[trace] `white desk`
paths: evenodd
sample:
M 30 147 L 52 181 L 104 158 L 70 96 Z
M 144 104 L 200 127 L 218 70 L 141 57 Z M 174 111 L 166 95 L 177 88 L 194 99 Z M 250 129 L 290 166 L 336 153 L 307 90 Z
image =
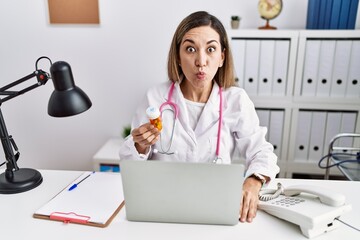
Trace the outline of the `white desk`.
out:
M 32 214 L 82 173 L 77 171 L 60 171 L 42 170 L 44 181 L 40 186 L 30 191 L 18 194 L 8 195 L 0 195 L 0 233 L 1 239 L 57 239 L 61 240 L 68 239 L 89 240 L 94 239 L 98 240 L 123 239 L 129 240 L 150 239 L 162 240 L 177 239 L 197 239 L 217 240 L 236 239 L 264 239 L 289 240 L 306 239 L 301 233 L 299 227 L 276 218 L 260 211 L 252 223 L 240 223 L 235 226 L 223 226 L 155 223 L 132 222 L 126 221 L 124 209 L 117 215 L 107 228 L 101 228 L 72 224 L 66 224 L 59 222 L 32 218 Z M 280 181 L 286 186 L 293 184 L 306 183 L 329 187 L 346 195 L 348 203 L 352 204 L 353 210 L 343 215 L 340 219 L 360 228 L 360 182 L 313 180 L 278 179 L 271 184 Z M 335 230 L 317 237 L 316 240 L 329 239 L 359 239 L 360 233 L 342 224 Z

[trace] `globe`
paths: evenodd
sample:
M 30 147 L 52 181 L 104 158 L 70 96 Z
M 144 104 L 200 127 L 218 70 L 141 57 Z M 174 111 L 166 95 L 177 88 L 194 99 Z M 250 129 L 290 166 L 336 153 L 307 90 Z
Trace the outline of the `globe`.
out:
M 262 27 L 259 27 L 259 29 L 275 29 L 277 28 L 269 25 L 269 20 L 276 18 L 280 13 L 282 9 L 283 3 L 282 5 L 282 0 L 259 0 L 258 6 L 258 10 L 260 14 L 261 18 L 265 19 L 266 21 L 266 25 Z

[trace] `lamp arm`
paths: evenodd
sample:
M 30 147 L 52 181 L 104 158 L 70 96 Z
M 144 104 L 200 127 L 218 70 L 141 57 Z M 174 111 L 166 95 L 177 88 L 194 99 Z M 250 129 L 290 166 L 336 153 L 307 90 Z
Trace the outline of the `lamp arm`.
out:
M 0 89 L 0 95 L 4 95 L 7 97 L 5 97 L 0 100 L 0 104 L 9 100 L 13 98 L 23 94 L 42 85 L 45 85 L 48 80 L 49 78 L 50 80 L 50 75 L 46 72 L 40 69 L 39 69 L 28 75 L 5 86 L 1 88 Z M 13 87 L 33 78 L 34 77 L 38 78 L 37 79 L 37 83 L 18 91 L 5 91 Z
M 0 99 L 0 136 L 6 160 L 6 169 L 5 173 L 7 179 L 12 179 L 13 175 L 13 171 L 19 170 L 19 167 L 17 165 L 17 160 L 20 154 L 14 141 L 12 137 L 8 133 L 4 119 L 2 114 L 1 107 L 2 103 L 7 101 L 13 98 L 23 94 L 36 88 L 42 85 L 46 84 L 46 83 L 50 77 L 48 73 L 40 69 L 28 75 L 5 86 L 0 89 L 0 95 L 7 97 Z M 9 89 L 35 77 L 36 77 L 38 82 L 21 90 L 17 91 L 6 91 Z M 13 153 L 15 149 L 16 153 Z

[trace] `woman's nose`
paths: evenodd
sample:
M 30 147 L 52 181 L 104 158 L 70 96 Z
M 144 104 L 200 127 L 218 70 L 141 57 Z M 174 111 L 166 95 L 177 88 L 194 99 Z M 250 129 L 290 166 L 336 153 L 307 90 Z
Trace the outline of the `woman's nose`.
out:
M 196 63 L 195 63 L 197 67 L 202 67 L 206 66 L 207 62 L 207 57 L 205 53 L 199 52 L 196 59 Z

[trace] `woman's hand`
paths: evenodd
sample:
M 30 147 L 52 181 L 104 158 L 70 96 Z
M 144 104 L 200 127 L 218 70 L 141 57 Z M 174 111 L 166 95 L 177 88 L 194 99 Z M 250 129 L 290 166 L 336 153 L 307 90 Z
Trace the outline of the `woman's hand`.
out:
M 262 185 L 262 183 L 258 180 L 252 177 L 250 177 L 245 180 L 243 185 L 242 200 L 240 207 L 240 222 L 252 222 L 253 218 L 255 218 L 257 210 L 258 201 L 258 195 Z
M 154 144 L 158 141 L 160 133 L 160 131 L 150 123 L 146 123 L 135 129 L 134 128 L 131 134 L 135 143 L 135 146 L 138 152 L 142 154 L 146 154 L 150 146 Z

